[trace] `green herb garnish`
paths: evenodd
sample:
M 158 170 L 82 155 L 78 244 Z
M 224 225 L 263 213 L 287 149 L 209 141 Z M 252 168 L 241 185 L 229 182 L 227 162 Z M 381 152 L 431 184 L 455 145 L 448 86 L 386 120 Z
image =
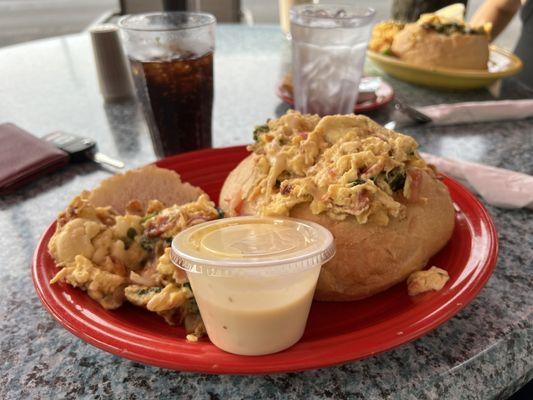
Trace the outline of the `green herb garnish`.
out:
M 149 252 L 150 251 L 154 250 L 155 244 L 155 242 L 147 237 L 143 235 L 140 240 L 140 246 L 145 250 Z
M 216 209 L 218 214 L 218 218 L 221 219 L 225 217 L 225 213 L 221 208 L 217 207 Z
M 395 168 L 386 174 L 386 179 L 389 186 L 392 191 L 395 192 L 403 188 L 405 184 L 406 177 L 404 172 L 397 168 Z
M 151 287 L 149 288 L 144 288 L 137 291 L 137 295 L 142 296 L 144 296 L 148 294 L 157 293 L 161 292 L 162 288 L 158 287 Z
M 253 132 L 253 137 L 254 141 L 258 141 L 259 137 L 260 134 L 269 132 L 269 128 L 268 125 L 265 124 L 263 125 L 256 126 Z
M 135 228 L 131 227 L 127 230 L 127 237 L 132 240 L 134 239 L 137 234 L 137 232 Z
M 199 313 L 199 309 L 197 304 L 194 298 L 190 298 L 192 299 L 187 300 L 186 307 L 189 313 Z
M 148 214 L 141 219 L 141 223 L 143 223 L 150 219 L 158 214 L 157 212 L 153 212 L 153 213 Z
M 350 187 L 352 187 L 360 185 L 366 183 L 366 180 L 365 180 L 358 178 L 354 180 L 349 182 Z
M 290 142 L 289 141 L 287 138 L 283 137 L 279 137 L 278 140 L 279 145 L 282 146 Z

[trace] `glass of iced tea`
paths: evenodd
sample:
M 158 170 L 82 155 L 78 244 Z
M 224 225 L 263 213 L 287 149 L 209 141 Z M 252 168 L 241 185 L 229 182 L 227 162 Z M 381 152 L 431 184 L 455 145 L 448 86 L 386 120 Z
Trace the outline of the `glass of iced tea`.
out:
M 124 16 L 119 22 L 127 55 L 130 61 L 134 81 L 138 97 L 141 103 L 150 132 L 156 155 L 162 157 L 182 152 L 211 147 L 212 141 L 211 133 L 213 98 L 213 56 L 216 20 L 213 15 L 205 13 L 183 12 L 163 12 Z

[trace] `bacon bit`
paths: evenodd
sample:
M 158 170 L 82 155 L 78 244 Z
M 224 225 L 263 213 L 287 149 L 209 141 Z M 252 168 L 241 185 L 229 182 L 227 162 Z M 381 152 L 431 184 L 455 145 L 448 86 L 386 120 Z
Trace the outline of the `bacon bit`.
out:
M 127 214 L 138 215 L 142 215 L 143 213 L 143 207 L 141 202 L 140 201 L 135 199 L 136 200 L 131 200 L 126 206 L 126 212 Z
M 333 177 L 337 175 L 337 173 L 336 168 L 330 168 L 328 171 L 329 175 Z
M 123 263 L 111 256 L 108 256 L 109 261 L 106 260 L 107 262 L 112 264 L 113 269 L 107 272 L 109 272 L 114 273 L 125 277 L 127 276 L 129 272 L 128 271 Z
M 104 208 L 97 208 L 96 211 L 96 215 L 97 217 L 104 225 L 109 226 L 113 225 L 115 222 L 115 216 L 114 212 L 111 212 L 108 207 Z
M 410 170 L 408 173 L 411 180 L 410 188 L 411 194 L 409 199 L 409 202 L 415 203 L 419 201 L 420 199 L 420 189 L 421 185 L 422 175 L 421 171 L 417 169 L 413 169 L 415 170 Z
M 65 225 L 71 220 L 76 218 L 78 215 L 78 209 L 77 207 L 73 205 L 69 205 L 66 210 L 62 212 L 58 215 L 57 220 L 58 228 L 60 228 Z
M 158 200 L 150 200 L 147 207 L 146 214 L 150 214 L 162 211 L 165 207 L 164 203 Z
M 293 189 L 294 188 L 293 185 L 289 184 L 282 186 L 280 192 L 283 195 L 288 195 Z
M 364 172 L 364 177 L 367 177 L 376 176 L 382 171 L 383 167 L 383 162 L 380 161 L 369 168 Z
M 69 221 L 65 212 L 62 212 L 58 215 L 57 220 L 57 229 L 58 229 L 64 226 Z
M 300 136 L 305 140 L 308 138 L 308 132 L 301 131 L 297 134 Z
M 149 221 L 146 227 L 144 232 L 146 236 L 150 237 L 154 237 L 159 236 L 167 230 L 171 225 L 170 221 L 168 216 L 157 216 Z
M 226 200 L 230 210 L 232 210 L 237 214 L 235 215 L 240 215 L 241 211 L 242 211 L 243 201 L 242 190 L 239 189 L 233 196 L 227 199 Z
M 368 207 L 370 203 L 370 195 L 368 191 L 363 189 L 358 192 L 356 201 L 354 205 L 354 210 L 356 214 L 361 213 L 368 208 Z
M 242 198 L 239 198 L 239 199 L 234 208 L 236 215 L 241 215 L 242 209 L 244 203 Z

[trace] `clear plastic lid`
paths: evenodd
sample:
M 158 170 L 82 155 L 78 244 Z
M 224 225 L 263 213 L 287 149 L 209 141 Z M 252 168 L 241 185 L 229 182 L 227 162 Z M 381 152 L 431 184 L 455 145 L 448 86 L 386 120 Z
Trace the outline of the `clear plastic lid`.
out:
M 287 218 L 236 217 L 211 221 L 194 226 L 179 233 L 172 242 L 171 257 L 174 264 L 188 272 L 205 274 L 212 276 L 255 275 L 278 275 L 297 272 L 323 264 L 331 259 L 336 253 L 332 234 L 325 228 L 313 222 Z

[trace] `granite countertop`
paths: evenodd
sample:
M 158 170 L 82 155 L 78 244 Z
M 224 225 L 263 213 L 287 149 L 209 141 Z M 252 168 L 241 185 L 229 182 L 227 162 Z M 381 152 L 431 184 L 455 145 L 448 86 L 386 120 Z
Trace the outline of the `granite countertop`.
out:
M 65 330 L 43 309 L 29 277 L 32 253 L 42 232 L 74 195 L 84 188 L 91 188 L 110 173 L 92 164 L 83 164 L 54 173 L 9 196 L 0 197 L 0 337 L 1 349 L 0 398 L 122 398 L 137 399 L 178 397 L 207 399 L 258 398 L 313 398 L 484 399 L 505 398 L 533 377 L 532 321 L 533 293 L 533 212 L 525 210 L 504 210 L 488 206 L 500 236 L 500 253 L 494 275 L 475 300 L 448 322 L 421 338 L 394 350 L 361 361 L 313 371 L 263 376 L 223 376 L 176 372 L 143 365 L 108 354 L 85 343 Z M 0 122 L 13 122 L 39 136 L 58 129 L 95 138 L 102 152 L 124 160 L 129 168 L 155 160 L 146 126 L 135 102 L 105 104 L 99 95 L 88 36 L 82 34 L 46 40 L 0 49 Z M 215 72 L 214 146 L 223 146 L 248 143 L 255 125 L 288 109 L 275 97 L 274 88 L 287 64 L 288 48 L 276 27 L 220 26 L 218 30 Z M 411 128 L 404 131 L 415 136 L 424 151 L 533 174 L 533 120 L 427 128 Z M 399 94 L 413 105 L 493 98 L 487 90 L 465 92 L 438 92 L 409 85 L 387 77 Z M 533 97 L 532 92 L 511 79 L 502 84 L 502 98 Z M 391 107 L 371 114 L 379 121 L 385 122 Z

